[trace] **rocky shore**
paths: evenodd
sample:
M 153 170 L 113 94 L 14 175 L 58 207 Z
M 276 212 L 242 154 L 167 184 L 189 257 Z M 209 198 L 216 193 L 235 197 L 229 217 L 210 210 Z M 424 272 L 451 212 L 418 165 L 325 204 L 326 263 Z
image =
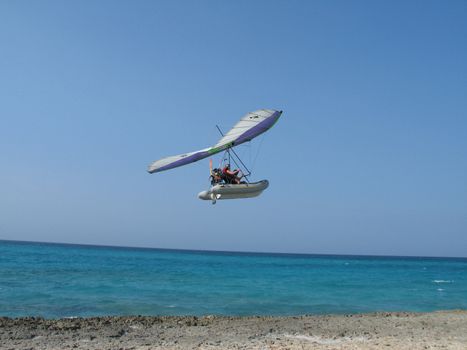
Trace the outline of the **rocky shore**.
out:
M 51 320 L 39 318 L 0 318 L 0 349 L 147 349 L 439 349 L 467 349 L 467 311 L 444 311 L 429 313 L 380 313 L 349 315 L 303 316 L 295 317 L 220 317 L 216 316 L 194 317 L 145 317 L 141 316 L 78 318 Z

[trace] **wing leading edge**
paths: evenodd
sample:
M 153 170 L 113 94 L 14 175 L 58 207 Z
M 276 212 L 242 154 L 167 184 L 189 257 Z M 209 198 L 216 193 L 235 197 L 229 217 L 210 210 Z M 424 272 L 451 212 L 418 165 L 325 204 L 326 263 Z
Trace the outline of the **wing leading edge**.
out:
M 213 146 L 201 150 L 179 155 L 167 157 L 156 161 L 150 164 L 148 168 L 148 173 L 156 173 L 192 163 L 208 157 L 212 155 L 251 140 L 271 128 L 277 121 L 283 112 L 267 109 L 261 109 L 247 114 Z

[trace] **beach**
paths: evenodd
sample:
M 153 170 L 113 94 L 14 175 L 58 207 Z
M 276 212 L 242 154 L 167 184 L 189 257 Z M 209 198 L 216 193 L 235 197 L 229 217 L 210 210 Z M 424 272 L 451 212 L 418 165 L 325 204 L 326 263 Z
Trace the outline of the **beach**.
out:
M 273 317 L 181 316 L 167 316 L 161 317 L 135 316 L 56 319 L 52 320 L 40 318 L 0 318 L 0 349 L 133 349 L 137 350 L 156 349 L 390 349 L 467 349 L 467 311 L 440 311 L 428 313 L 408 313 L 404 312 L 336 315 Z

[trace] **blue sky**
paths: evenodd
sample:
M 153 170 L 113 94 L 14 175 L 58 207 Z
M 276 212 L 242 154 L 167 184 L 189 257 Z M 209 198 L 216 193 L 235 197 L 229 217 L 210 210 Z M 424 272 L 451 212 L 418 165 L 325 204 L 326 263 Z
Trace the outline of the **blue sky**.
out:
M 463 1 L 158 1 L 40 1 L 1 1 L 0 14 L 0 239 L 6 239 L 175 248 L 313 253 L 467 256 L 467 3 Z M 268 178 L 272 186 L 256 199 L 211 203 L 197 200 L 197 193 L 208 188 L 208 160 L 160 174 L 146 174 L 147 164 L 159 158 L 210 146 L 218 140 L 216 123 L 228 130 L 244 113 L 261 108 L 284 109 L 282 119 L 262 138 L 238 150 L 254 169 L 254 179 Z

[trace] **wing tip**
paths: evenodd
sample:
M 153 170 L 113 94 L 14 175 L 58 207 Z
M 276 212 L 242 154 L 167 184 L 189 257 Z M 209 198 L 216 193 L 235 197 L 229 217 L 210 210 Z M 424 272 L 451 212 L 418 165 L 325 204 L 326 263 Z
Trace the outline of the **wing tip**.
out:
M 148 166 L 147 171 L 150 174 L 152 174 L 158 171 L 158 169 L 156 167 L 155 168 L 153 164 L 152 164 Z

